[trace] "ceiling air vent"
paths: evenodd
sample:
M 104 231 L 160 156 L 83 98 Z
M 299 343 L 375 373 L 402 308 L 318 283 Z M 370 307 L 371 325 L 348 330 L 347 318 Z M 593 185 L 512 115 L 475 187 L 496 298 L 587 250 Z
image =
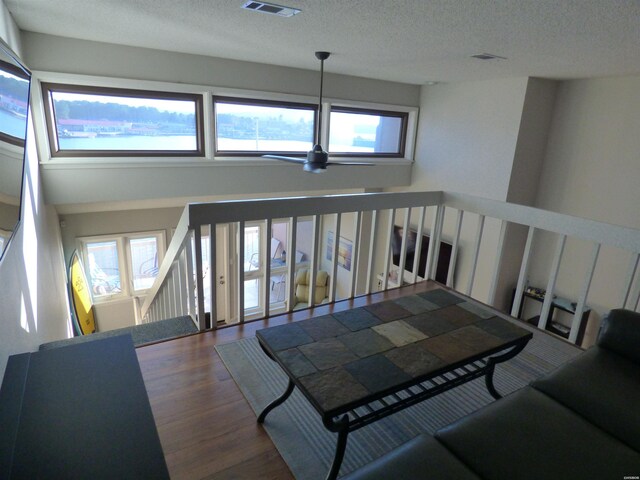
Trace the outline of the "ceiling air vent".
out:
M 488 53 L 482 53 L 480 54 L 476 54 L 471 56 L 471 58 L 475 58 L 481 60 L 487 60 L 498 59 L 505 60 L 508 58 Z
M 289 7 L 273 4 L 262 2 L 249 1 L 244 4 L 242 8 L 259 12 L 265 13 L 272 14 L 284 17 L 290 17 L 295 15 L 301 12 L 301 10 Z

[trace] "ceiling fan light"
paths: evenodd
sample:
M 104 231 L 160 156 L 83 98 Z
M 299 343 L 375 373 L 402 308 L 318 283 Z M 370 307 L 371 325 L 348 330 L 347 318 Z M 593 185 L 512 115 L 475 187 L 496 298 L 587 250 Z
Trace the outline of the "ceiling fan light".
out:
M 322 173 L 326 172 L 326 164 L 319 164 L 305 163 L 303 168 L 305 172 L 316 173 Z

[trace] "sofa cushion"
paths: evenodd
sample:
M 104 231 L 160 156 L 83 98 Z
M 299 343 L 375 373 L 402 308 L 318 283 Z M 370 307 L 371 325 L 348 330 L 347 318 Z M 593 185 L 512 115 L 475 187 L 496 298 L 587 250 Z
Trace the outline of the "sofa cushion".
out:
M 307 303 L 309 302 L 310 291 L 309 287 L 310 279 L 310 271 L 307 269 L 300 269 L 296 275 L 295 281 L 296 289 L 295 287 L 296 304 L 304 302 Z M 327 285 L 328 275 L 326 271 L 320 270 L 316 273 L 315 294 L 315 299 L 316 303 L 321 302 L 327 295 Z
M 636 414 L 640 397 L 640 369 L 638 365 L 616 354 L 599 347 L 594 347 L 549 375 L 532 383 L 532 386 L 565 405 L 591 422 L 640 452 L 640 415 Z
M 612 310 L 603 318 L 598 336 L 597 343 L 600 347 L 610 350 L 640 365 L 640 314 L 629 310 L 619 309 Z
M 640 473 L 640 454 L 544 394 L 530 387 L 525 388 L 490 405 L 438 431 L 435 437 L 482 479 L 491 480 L 516 479 L 520 480 L 579 479 L 619 479 Z
M 404 444 L 369 464 L 340 479 L 343 480 L 370 480 L 409 479 L 456 480 L 480 480 L 477 476 L 469 470 L 445 448 L 431 436 L 423 434 Z

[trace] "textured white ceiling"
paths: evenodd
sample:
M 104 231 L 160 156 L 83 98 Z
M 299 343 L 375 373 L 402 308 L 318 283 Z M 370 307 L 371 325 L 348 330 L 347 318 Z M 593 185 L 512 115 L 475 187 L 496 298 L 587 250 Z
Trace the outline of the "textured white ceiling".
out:
M 500 77 L 529 76 L 563 79 L 640 73 L 640 0 L 278 0 L 274 2 L 301 9 L 302 13 L 288 19 L 240 9 L 245 0 L 4 0 L 19 27 L 23 30 L 76 38 L 317 70 L 319 64 L 312 53 L 319 49 L 334 53 L 324 66 L 330 72 L 417 84 L 433 81 L 481 80 Z M 503 60 L 478 61 L 469 56 L 485 52 L 507 57 Z

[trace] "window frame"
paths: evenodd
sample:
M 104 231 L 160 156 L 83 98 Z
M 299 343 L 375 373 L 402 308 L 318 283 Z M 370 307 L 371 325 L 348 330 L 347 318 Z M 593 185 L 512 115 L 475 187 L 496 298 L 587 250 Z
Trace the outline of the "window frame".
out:
M 4 142 L 15 146 L 24 148 L 25 146 L 28 124 L 27 124 L 29 113 L 27 109 L 27 120 L 25 124 L 24 138 L 15 137 L 9 134 L 0 131 L 0 142 Z M 0 68 L 23 80 L 30 82 L 31 78 L 26 72 L 17 66 L 7 62 L 0 60 Z M 31 84 L 27 88 L 27 104 L 29 101 Z
M 145 296 L 151 287 L 144 289 L 135 289 L 134 281 L 133 262 L 133 256 L 131 250 L 131 240 L 141 239 L 155 237 L 156 241 L 156 249 L 158 268 L 161 266 L 166 250 L 165 235 L 165 231 L 153 231 L 149 232 L 146 232 L 124 235 L 124 241 L 127 259 L 127 264 L 128 284 L 131 297 L 132 296 Z
M 113 158 L 132 157 L 205 157 L 204 99 L 202 94 L 195 93 L 173 92 L 90 85 L 82 85 L 65 83 L 43 82 L 41 84 L 41 92 L 44 110 L 45 124 L 51 158 L 100 158 L 109 157 Z M 57 124 L 52 92 L 87 94 L 126 97 L 144 99 L 191 101 L 195 103 L 196 137 L 196 150 L 126 150 L 60 149 L 57 131 Z
M 248 150 L 218 150 L 217 102 L 238 105 L 277 107 L 286 108 L 294 108 L 313 111 L 313 133 L 312 146 L 317 143 L 318 105 L 312 103 L 263 99 L 259 98 L 221 95 L 212 95 L 213 118 L 211 128 L 213 140 L 213 157 L 261 157 L 264 155 L 283 155 L 303 158 L 307 156 L 307 151 L 294 152 L 285 150 L 281 151 L 269 150 L 254 151 Z
M 121 253 L 123 253 L 122 240 L 122 236 L 114 235 L 103 235 L 99 236 L 78 238 L 80 244 L 85 272 L 88 282 L 91 287 L 91 298 L 95 304 L 99 304 L 111 301 L 118 300 L 129 297 L 128 286 L 125 277 L 126 264 L 125 259 Z M 94 289 L 89 260 L 88 245 L 94 243 L 112 242 L 116 242 L 116 252 L 118 256 L 118 263 L 120 282 L 120 292 L 96 296 L 93 290 Z
M 410 112 L 406 111 L 387 110 L 375 108 L 366 108 L 347 106 L 331 105 L 330 111 L 328 117 L 329 118 L 326 135 L 327 141 L 327 150 L 330 156 L 343 158 L 347 157 L 362 158 L 405 158 L 407 147 L 409 120 Z M 338 113 L 347 113 L 371 115 L 386 117 L 399 118 L 401 119 L 400 135 L 398 141 L 398 152 L 383 152 L 379 153 L 373 152 L 335 152 L 330 150 L 331 114 L 335 112 Z
M 133 276 L 133 267 L 131 251 L 130 240 L 135 239 L 152 237 L 156 237 L 156 245 L 158 257 L 158 265 L 161 266 L 166 250 L 166 233 L 163 229 L 154 231 L 136 232 L 131 233 L 99 235 L 87 237 L 79 237 L 75 240 L 78 244 L 78 249 L 82 254 L 86 275 L 92 290 L 92 298 L 95 304 L 100 304 L 140 296 L 144 296 L 148 293 L 149 289 L 134 289 Z M 102 295 L 97 298 L 93 292 L 92 276 L 91 276 L 87 245 L 94 243 L 110 242 L 108 241 L 115 241 L 118 258 L 118 265 L 120 277 L 120 292 L 112 294 Z

